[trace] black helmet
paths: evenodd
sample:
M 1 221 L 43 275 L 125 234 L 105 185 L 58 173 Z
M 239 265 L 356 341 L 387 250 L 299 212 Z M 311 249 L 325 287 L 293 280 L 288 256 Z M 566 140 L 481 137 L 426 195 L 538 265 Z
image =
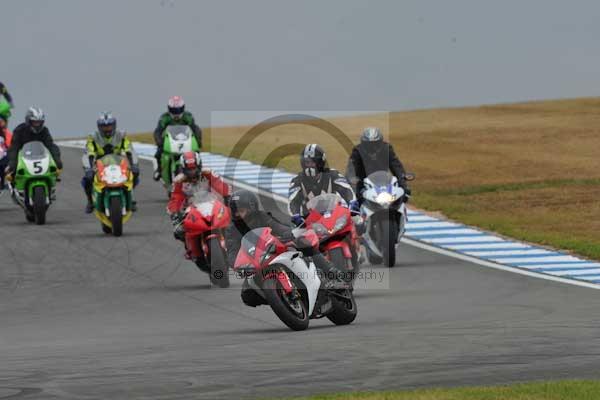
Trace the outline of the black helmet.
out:
M 259 207 L 259 202 L 258 198 L 255 193 L 248 190 L 238 190 L 232 194 L 230 201 L 230 206 L 232 213 L 235 217 L 239 209 L 245 209 L 252 213 L 258 211 Z
M 321 173 L 325 170 L 326 166 L 326 156 L 325 152 L 321 146 L 317 144 L 307 144 L 301 154 L 301 167 L 305 176 L 314 177 Z

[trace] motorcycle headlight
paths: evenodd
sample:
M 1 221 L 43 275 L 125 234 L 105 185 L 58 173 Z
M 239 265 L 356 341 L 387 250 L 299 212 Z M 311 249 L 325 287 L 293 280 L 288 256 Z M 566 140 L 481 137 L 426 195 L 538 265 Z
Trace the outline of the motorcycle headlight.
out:
M 105 183 L 110 184 L 119 184 L 123 183 L 127 181 L 127 177 L 124 175 L 119 167 L 111 165 L 105 169 L 103 175 L 102 179 Z
M 336 232 L 340 230 L 346 226 L 347 222 L 347 216 L 344 215 L 336 220 L 333 231 Z
M 377 196 L 376 201 L 378 204 L 383 205 L 388 205 L 392 203 L 395 199 L 395 196 L 387 192 L 382 192 Z
M 212 216 L 214 207 L 214 203 L 212 202 L 205 202 L 197 204 L 196 203 L 196 207 L 200 213 L 204 218 L 208 218 Z
M 312 228 L 318 236 L 321 236 L 326 235 L 329 233 L 326 227 L 323 225 L 319 223 L 314 223 L 312 226 Z
M 250 264 L 246 264 L 241 266 L 236 269 L 238 276 L 243 278 L 252 276 L 256 272 L 255 269 L 254 265 Z

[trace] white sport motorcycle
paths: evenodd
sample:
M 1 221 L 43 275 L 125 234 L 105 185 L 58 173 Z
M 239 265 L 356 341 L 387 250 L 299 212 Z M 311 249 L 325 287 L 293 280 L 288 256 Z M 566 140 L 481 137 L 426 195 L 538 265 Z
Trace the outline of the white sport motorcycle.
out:
M 386 266 L 393 267 L 396 261 L 396 248 L 405 231 L 405 227 L 407 220 L 405 201 L 405 191 L 400 185 L 396 177 L 386 171 L 376 171 L 363 180 L 361 214 L 364 219 L 364 231 L 362 239 L 366 249 L 367 258 L 371 264 L 378 264 L 382 263 Z M 406 174 L 405 179 L 409 181 L 414 179 L 414 174 Z
M 281 321 L 293 330 L 306 330 L 310 319 L 326 317 L 336 325 L 347 325 L 355 320 L 357 313 L 357 307 L 352 291 L 348 289 L 321 289 L 321 281 L 316 268 L 311 259 L 295 248 L 294 242 L 284 243 L 271 233 L 271 228 L 265 227 L 249 231 L 243 238 L 233 269 L 240 275 L 245 277 L 242 289 L 242 299 L 246 305 L 254 307 L 264 304 L 268 304 Z M 301 237 L 314 248 L 318 248 L 319 239 L 313 230 L 295 229 L 293 235 L 297 238 Z

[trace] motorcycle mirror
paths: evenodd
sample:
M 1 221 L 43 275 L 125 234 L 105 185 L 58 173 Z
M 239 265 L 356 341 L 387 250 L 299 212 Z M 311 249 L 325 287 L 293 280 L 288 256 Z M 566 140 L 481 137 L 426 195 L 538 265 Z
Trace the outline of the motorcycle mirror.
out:
M 406 173 L 404 176 L 405 180 L 408 181 L 413 181 L 416 177 L 414 173 Z

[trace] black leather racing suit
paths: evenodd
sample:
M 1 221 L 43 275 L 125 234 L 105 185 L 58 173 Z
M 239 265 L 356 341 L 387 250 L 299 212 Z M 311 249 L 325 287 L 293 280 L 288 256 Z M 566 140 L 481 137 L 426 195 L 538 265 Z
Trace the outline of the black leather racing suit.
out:
M 318 195 L 332 193 L 336 193 L 342 197 L 347 204 L 357 199 L 351 186 L 345 177 L 336 170 L 332 169 L 327 169 L 315 177 L 309 177 L 302 173 L 300 173 L 292 179 L 289 192 L 289 211 L 292 216 L 297 215 L 305 216 L 309 213 L 306 209 L 306 203 Z
M 13 133 L 12 143 L 8 151 L 9 165 L 9 169 L 14 173 L 18 163 L 18 153 L 25 144 L 34 141 L 41 141 L 49 151 L 55 162 L 58 169 L 62 169 L 63 165 L 61 160 L 59 147 L 55 144 L 51 135 L 47 127 L 44 126 L 42 130 L 37 133 L 32 131 L 31 127 L 26 123 L 22 123 L 16 127 Z
M 381 171 L 390 171 L 398 180 L 400 186 L 407 190 L 408 188 L 404 178 L 405 170 L 403 164 L 397 156 L 392 146 L 386 142 L 366 143 L 362 142 L 354 147 L 350 157 L 350 161 L 357 179 L 356 188 L 356 192 L 359 202 L 362 202 L 363 180 L 368 176 L 374 172 Z

